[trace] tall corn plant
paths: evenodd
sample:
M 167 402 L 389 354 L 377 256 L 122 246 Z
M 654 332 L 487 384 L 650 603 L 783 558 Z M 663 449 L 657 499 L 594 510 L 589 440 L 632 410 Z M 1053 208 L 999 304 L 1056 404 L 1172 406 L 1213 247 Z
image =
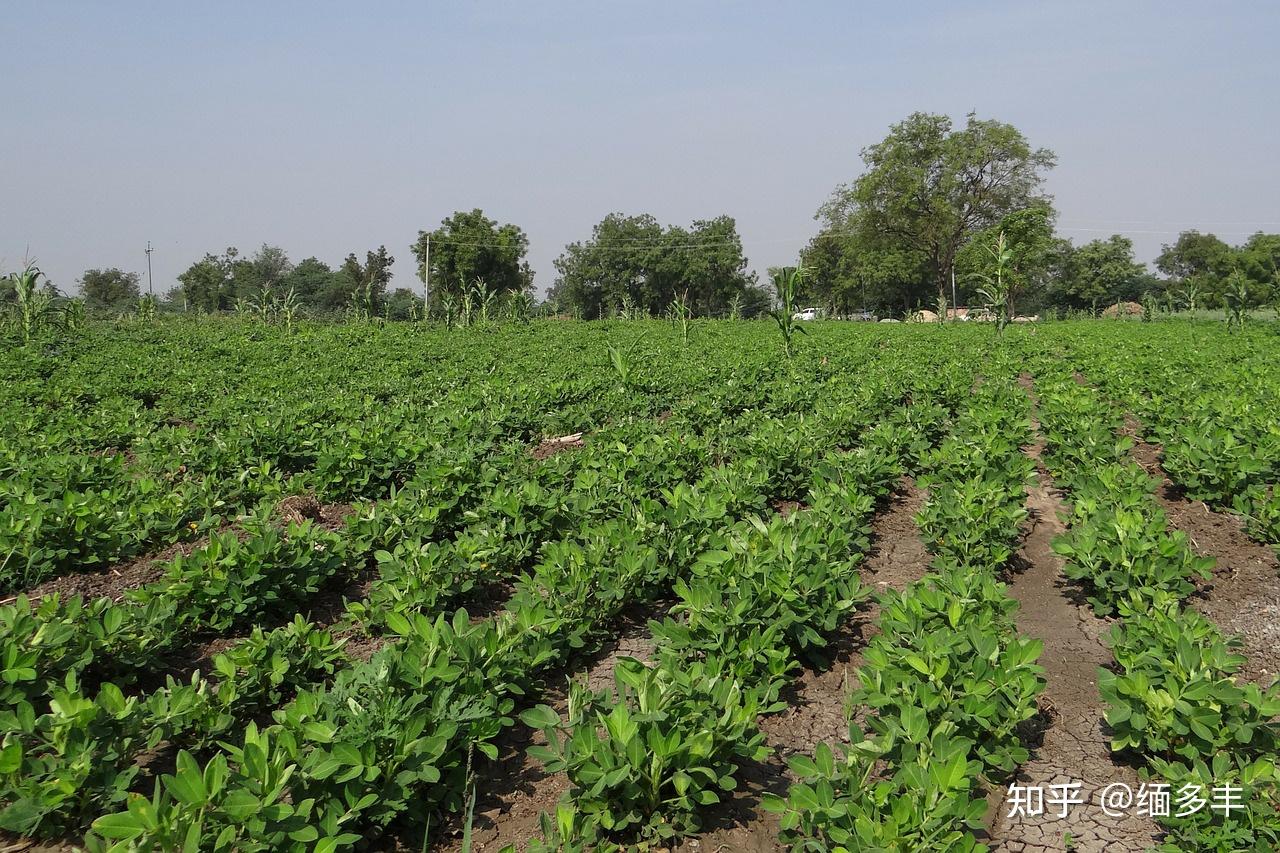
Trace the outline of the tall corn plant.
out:
M 1153 292 L 1147 291 L 1142 298 L 1143 313 L 1142 318 L 1143 322 L 1151 322 L 1155 320 L 1158 309 L 1158 304 L 1157 299 Z
M 687 347 L 689 340 L 689 334 L 693 316 L 687 289 L 684 293 L 672 300 L 670 307 L 670 315 L 680 330 L 683 345 Z
M 490 313 L 497 296 L 497 290 L 491 290 L 483 278 L 477 277 L 471 291 L 476 313 L 476 320 L 482 324 L 487 324 L 490 319 Z
M 350 298 L 349 311 L 354 318 L 360 320 L 368 320 L 373 318 L 375 306 L 374 293 L 374 279 L 371 273 L 364 282 L 358 283 Z
M 148 294 L 140 297 L 137 310 L 138 318 L 143 321 L 148 322 L 154 321 L 158 311 L 158 299 L 152 294 Z
M 742 315 L 743 299 L 741 294 L 735 294 L 729 304 L 729 319 L 734 321 L 742 319 Z
M 1197 285 L 1192 282 L 1188 282 L 1178 294 L 1178 298 L 1181 304 L 1190 312 L 1195 312 L 1200 291 Z
M 24 270 L 10 274 L 9 279 L 16 294 L 18 320 L 24 343 L 29 343 L 34 335 L 42 328 L 52 322 L 54 318 L 53 299 L 52 294 L 38 286 L 43 273 L 34 263 L 28 263 Z
M 773 283 L 779 300 L 780 306 L 771 313 L 782 335 L 786 357 L 790 359 L 793 354 L 793 341 L 797 333 L 808 334 L 803 326 L 794 318 L 797 296 L 806 276 L 803 266 L 783 267 L 772 270 Z
M 87 322 L 87 311 L 84 299 L 68 299 L 64 304 L 62 312 L 62 325 L 68 332 L 76 332 L 82 330 Z
M 301 307 L 301 303 L 294 288 L 290 287 L 282 299 L 278 300 L 274 307 L 276 316 L 281 320 L 287 332 L 292 333 L 297 316 Z
M 1238 330 L 1243 328 L 1247 314 L 1248 300 L 1249 296 L 1246 277 L 1238 270 L 1232 272 L 1228 278 L 1225 296 L 1228 329 Z
M 985 247 L 992 260 L 991 273 L 976 273 L 975 277 L 984 284 L 977 292 L 987 309 L 993 313 L 996 319 L 997 335 L 1001 335 L 1010 321 L 1010 305 L 1013 287 L 1013 279 L 1010 268 L 1013 262 L 1013 253 L 1008 247 L 1005 234 L 1002 230 L 998 235 L 993 246 Z

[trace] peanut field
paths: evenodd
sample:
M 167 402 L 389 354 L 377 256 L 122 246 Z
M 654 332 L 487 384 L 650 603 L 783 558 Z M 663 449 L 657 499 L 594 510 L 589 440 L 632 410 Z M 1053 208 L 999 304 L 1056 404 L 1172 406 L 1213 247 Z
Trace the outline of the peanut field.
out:
M 0 352 L 0 848 L 106 851 L 566 850 L 1037 851 L 1075 850 L 1272 851 L 1280 848 L 1280 566 L 1280 333 L 1269 323 L 1077 321 L 1028 325 L 811 323 L 788 344 L 764 321 L 555 321 L 447 329 L 415 324 L 263 325 L 236 317 L 90 325 L 79 337 Z M 1071 807 L 1032 815 L 1009 808 L 1012 789 L 1079 781 Z M 1100 793 L 1116 784 L 1174 795 L 1169 813 L 1103 810 Z M 1238 808 L 1177 809 L 1179 791 L 1233 789 Z

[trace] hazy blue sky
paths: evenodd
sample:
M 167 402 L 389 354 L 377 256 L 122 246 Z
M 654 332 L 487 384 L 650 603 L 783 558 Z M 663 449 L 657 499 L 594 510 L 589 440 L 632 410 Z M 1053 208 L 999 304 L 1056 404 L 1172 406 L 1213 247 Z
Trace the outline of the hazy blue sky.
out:
M 385 243 L 397 258 L 394 285 L 411 283 L 410 241 L 454 210 L 476 207 L 527 230 L 539 289 L 553 283 L 553 259 L 608 212 L 650 213 L 681 224 L 726 212 L 736 218 L 753 268 L 790 261 L 816 228 L 811 216 L 834 187 L 860 173 L 859 151 L 915 109 L 1006 120 L 1060 156 L 1048 188 L 1056 196 L 1062 232 L 1079 242 L 1116 231 L 1132 234 L 1145 261 L 1185 226 L 1215 231 L 1233 243 L 1257 228 L 1280 230 L 1280 53 L 1280 5 L 1272 2 L 852 3 L 611 2 L 207 3 L 58 2 L 6 3 L 0 13 L 0 88 L 5 118 L 0 140 L 0 271 L 15 268 L 28 250 L 64 290 L 89 266 L 145 270 L 144 243 L 152 240 L 157 291 L 205 252 L 278 243 L 296 261 L 312 254 L 330 262 Z

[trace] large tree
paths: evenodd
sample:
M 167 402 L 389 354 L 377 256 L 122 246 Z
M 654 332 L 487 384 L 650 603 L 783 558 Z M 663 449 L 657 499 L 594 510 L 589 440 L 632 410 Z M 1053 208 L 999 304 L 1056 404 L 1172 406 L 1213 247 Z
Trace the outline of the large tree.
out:
M 1170 285 L 1179 290 L 1193 288 L 1199 293 L 1198 302 L 1202 305 L 1221 305 L 1226 280 L 1235 266 L 1235 254 L 1231 246 L 1214 235 L 1201 233 L 1195 230 L 1181 232 L 1174 244 L 1165 244 L 1155 262 L 1156 267 L 1168 277 Z
M 828 220 L 822 229 L 801 253 L 802 262 L 807 272 L 804 297 L 805 301 L 823 304 L 835 314 L 846 314 L 854 310 L 885 314 L 908 313 L 928 301 L 931 283 L 927 260 L 921 252 L 906 246 L 886 241 L 862 225 L 856 214 L 839 221 Z
M 1095 240 L 1074 249 L 1070 254 L 1063 291 L 1067 301 L 1074 307 L 1093 310 L 1121 301 L 1135 301 L 1141 297 L 1143 289 L 1151 286 L 1151 278 L 1144 265 L 1134 260 L 1132 240 L 1120 235 L 1113 235 L 1109 238 Z
M 184 304 L 190 310 L 212 312 L 232 307 L 235 297 L 235 283 L 233 274 L 238 252 L 234 247 L 230 247 L 221 255 L 206 254 L 204 258 L 191 265 L 185 272 L 178 276 L 182 291 Z
M 1280 234 L 1269 234 L 1258 232 L 1251 236 L 1237 251 L 1237 267 L 1250 282 L 1249 289 L 1252 303 L 1280 300 Z
M 232 273 L 236 295 L 240 297 L 254 297 L 263 292 L 276 296 L 281 295 L 286 288 L 284 283 L 294 267 L 283 248 L 263 244 L 252 257 L 236 259 L 233 265 Z
M 380 311 L 384 304 L 389 283 L 392 277 L 391 268 L 395 258 L 390 256 L 385 246 L 381 246 L 376 250 L 368 250 L 363 264 L 355 253 L 350 253 L 334 276 L 334 282 L 326 294 L 322 306 L 329 310 L 338 310 L 350 307 L 359 308 L 371 313 Z
M 1009 308 L 1014 315 L 1026 304 L 1040 305 L 1049 290 L 1055 262 L 1060 245 L 1053 231 L 1054 210 L 1046 203 L 1036 203 L 1029 207 L 1005 215 L 997 222 L 977 233 L 957 254 L 956 264 L 958 287 L 956 292 L 971 295 L 984 275 L 993 275 L 991 249 L 1000 234 L 1004 234 L 1010 262 L 1004 274 L 1010 283 Z
M 613 212 L 595 226 L 590 240 L 569 244 L 555 263 L 559 276 L 548 297 L 562 310 L 573 311 L 588 319 L 602 318 L 627 307 L 652 315 L 664 313 L 676 298 L 686 299 L 697 314 L 707 316 L 727 315 L 734 303 L 755 305 L 754 295 L 748 300 L 744 289 L 754 283 L 733 218 L 726 215 L 694 222 L 690 227 L 664 226 L 652 215 L 629 216 Z
M 330 292 L 338 286 L 334 271 L 325 263 L 314 257 L 310 257 L 303 260 L 293 267 L 280 283 L 280 289 L 284 292 L 292 290 L 296 298 L 303 304 L 315 308 L 324 308 L 330 299 Z M 339 303 L 342 297 L 337 297 Z
M 140 295 L 139 277 L 137 273 L 123 271 L 117 268 L 86 270 L 79 281 L 82 296 L 90 306 L 97 308 L 116 309 L 136 303 Z
M 477 208 L 469 212 L 456 212 L 431 233 L 420 231 L 418 240 L 412 248 L 420 273 L 427 254 L 429 240 L 430 284 L 432 300 L 443 294 L 459 295 L 482 280 L 488 291 L 502 293 L 523 292 L 532 289 L 534 273 L 525 258 L 529 239 L 518 226 L 511 224 L 500 225 Z
M 947 295 L 956 254 L 975 233 L 996 224 L 1003 216 L 1049 200 L 1041 191 L 1045 172 L 1055 164 L 1055 156 L 1046 148 L 1032 148 L 1022 133 L 1010 124 L 968 116 L 964 127 L 956 129 L 948 116 L 917 113 L 892 127 L 886 139 L 861 151 L 868 170 L 850 185 L 839 187 L 820 215 L 831 221 L 844 220 L 856 212 L 858 224 L 881 244 L 918 252 L 925 257 L 938 296 Z

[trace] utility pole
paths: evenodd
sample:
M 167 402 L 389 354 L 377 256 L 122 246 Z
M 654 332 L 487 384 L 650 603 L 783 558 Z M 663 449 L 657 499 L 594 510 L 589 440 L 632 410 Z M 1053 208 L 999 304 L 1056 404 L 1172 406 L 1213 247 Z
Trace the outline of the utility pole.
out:
M 146 248 L 148 279 L 148 295 L 153 295 L 151 256 L 153 249 L 149 240 L 148 239 Z
M 951 270 L 952 307 L 951 316 L 958 317 L 959 316 L 956 310 L 958 307 L 956 293 L 956 286 L 954 265 L 952 265 Z M 944 317 L 943 320 L 947 320 L 951 318 Z
M 430 262 L 430 233 L 424 234 L 424 251 L 423 262 L 421 268 L 421 272 L 424 288 L 423 317 L 425 321 L 429 314 L 429 284 Z

